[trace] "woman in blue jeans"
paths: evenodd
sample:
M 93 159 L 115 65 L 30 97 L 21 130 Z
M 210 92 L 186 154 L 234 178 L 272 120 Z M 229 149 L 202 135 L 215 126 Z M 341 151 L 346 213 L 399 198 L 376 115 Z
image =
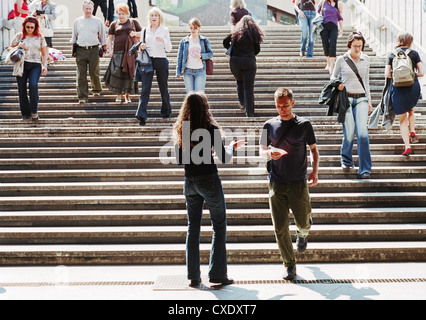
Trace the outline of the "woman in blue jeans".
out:
M 343 138 L 341 150 L 341 158 L 342 170 L 347 171 L 353 169 L 354 165 L 352 154 L 354 143 L 355 133 L 357 137 L 357 148 L 359 159 L 359 166 L 358 173 L 362 179 L 366 179 L 370 177 L 372 165 L 369 142 L 369 136 L 367 123 L 369 114 L 372 112 L 372 106 L 369 82 L 370 61 L 369 57 L 362 52 L 364 50 L 365 40 L 361 33 L 357 32 L 352 32 L 348 38 L 347 46 L 350 50 L 342 56 L 337 59 L 332 78 L 342 80 L 338 88 L 340 90 L 346 89 L 349 98 L 350 106 L 346 112 L 343 127 Z M 350 62 L 355 66 L 362 80 L 362 83 L 350 66 Z
M 18 86 L 20 110 L 24 120 L 28 120 L 39 121 L 38 110 L 39 95 L 38 88 L 39 79 L 41 75 L 46 76 L 47 74 L 48 49 L 46 41 L 44 37 L 40 32 L 38 20 L 34 17 L 28 16 L 30 17 L 26 17 L 22 25 L 22 31 L 15 36 L 10 45 L 9 50 L 18 47 L 23 49 L 25 53 L 24 56 L 23 70 L 22 75 L 14 74 L 16 76 Z
M 206 37 L 201 36 L 199 33 L 201 26 L 200 21 L 196 18 L 192 18 L 189 22 L 190 34 L 182 39 L 179 48 L 176 75 L 179 79 L 183 73 L 185 83 L 186 93 L 197 91 L 198 92 L 204 92 L 206 81 L 206 60 L 211 59 L 213 55 L 209 41 Z
M 220 127 L 216 124 L 209 110 L 209 106 L 206 96 L 201 93 L 191 93 L 186 98 L 182 106 L 178 117 L 173 129 L 173 134 L 176 145 L 176 160 L 178 164 L 185 165 L 185 179 L 184 192 L 186 200 L 188 219 L 188 228 L 186 245 L 187 276 L 190 281 L 190 286 L 197 286 L 201 283 L 200 260 L 200 230 L 204 204 L 209 208 L 213 229 L 213 236 L 209 267 L 209 281 L 213 283 L 232 284 L 233 280 L 228 278 L 227 271 L 226 244 L 226 205 L 221 182 L 216 165 L 213 160 L 212 147 L 214 147 L 216 153 L 221 162 L 226 163 L 232 160 L 233 151 L 246 144 L 244 140 L 232 141 L 226 149 L 223 143 Z
M 301 44 L 300 55 L 301 57 L 305 56 L 305 52 L 307 58 L 313 58 L 314 42 L 312 37 L 313 27 L 313 21 L 316 16 L 315 0 L 296 0 L 294 4 L 295 9 L 299 15 L 299 19 L 301 27 Z
M 148 117 L 147 109 L 151 93 L 154 71 L 155 71 L 161 96 L 161 114 L 164 120 L 171 116 L 172 111 L 168 86 L 169 66 L 169 62 L 165 54 L 173 49 L 168 28 L 163 26 L 164 22 L 163 12 L 158 7 L 153 7 L 148 13 L 148 25 L 143 31 L 134 33 L 136 37 L 139 37 L 143 40 L 138 45 L 141 50 L 146 50 L 151 58 L 153 71 L 149 72 L 141 72 L 140 77 L 142 84 L 142 88 L 137 111 L 135 116 L 139 121 L 139 125 L 144 126 Z

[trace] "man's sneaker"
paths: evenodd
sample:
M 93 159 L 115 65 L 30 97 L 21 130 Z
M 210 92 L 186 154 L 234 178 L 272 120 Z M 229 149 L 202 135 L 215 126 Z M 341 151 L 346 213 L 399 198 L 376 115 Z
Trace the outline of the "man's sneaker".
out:
M 344 172 L 348 172 L 352 170 L 353 168 L 354 170 L 354 166 L 352 165 L 350 165 L 342 164 L 341 166 Z
M 306 250 L 308 241 L 307 242 L 307 237 L 303 238 L 302 238 L 297 235 L 296 242 L 297 246 L 297 250 L 300 252 L 304 252 Z
M 296 277 L 296 266 L 294 266 L 286 269 L 286 273 L 283 275 L 283 279 L 285 280 L 289 280 L 291 281 L 295 279 Z

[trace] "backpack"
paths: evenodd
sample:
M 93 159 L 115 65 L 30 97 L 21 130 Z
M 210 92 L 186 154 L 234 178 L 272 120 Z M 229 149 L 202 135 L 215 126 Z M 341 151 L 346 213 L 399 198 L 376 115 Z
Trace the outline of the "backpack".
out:
M 412 61 L 408 54 L 412 51 L 409 49 L 405 51 L 403 50 L 393 50 L 394 58 L 392 64 L 392 70 L 393 74 L 392 75 L 393 85 L 396 87 L 405 87 L 410 86 L 414 83 L 415 79 L 415 75 Z

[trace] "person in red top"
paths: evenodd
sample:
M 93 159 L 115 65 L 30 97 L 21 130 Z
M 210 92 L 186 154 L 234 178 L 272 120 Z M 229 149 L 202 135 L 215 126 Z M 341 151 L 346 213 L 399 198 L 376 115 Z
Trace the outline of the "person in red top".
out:
M 16 31 L 16 32 L 20 32 L 22 28 L 22 24 L 24 20 L 30 13 L 28 5 L 28 0 L 16 0 L 14 6 L 14 14 L 15 18 L 13 20 L 13 26 Z
M 16 0 L 14 5 L 15 15 L 18 17 L 26 18 L 29 14 L 28 0 Z

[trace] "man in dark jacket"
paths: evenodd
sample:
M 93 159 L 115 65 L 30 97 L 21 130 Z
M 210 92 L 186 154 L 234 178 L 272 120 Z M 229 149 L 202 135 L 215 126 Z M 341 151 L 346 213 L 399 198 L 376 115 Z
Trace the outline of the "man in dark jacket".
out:
M 107 25 L 108 27 L 114 20 L 115 8 L 114 4 L 114 0 L 109 0 L 108 6 Z M 129 7 L 130 11 L 130 17 L 133 18 L 138 18 L 138 15 L 136 1 L 134 0 L 128 0 L 127 3 Z

